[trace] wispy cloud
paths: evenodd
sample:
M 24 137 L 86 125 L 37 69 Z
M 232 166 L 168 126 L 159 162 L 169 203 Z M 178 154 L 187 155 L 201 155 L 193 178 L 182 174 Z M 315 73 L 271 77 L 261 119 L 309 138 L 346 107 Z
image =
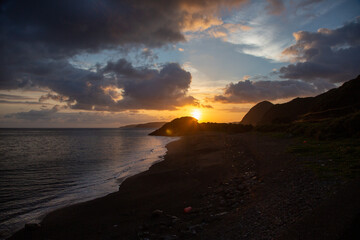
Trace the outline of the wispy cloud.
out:
M 289 62 L 288 57 L 281 54 L 283 49 L 289 46 L 294 42 L 291 36 L 293 29 L 308 24 L 316 18 L 320 17 L 339 4 L 342 1 L 314 0 L 297 1 L 297 2 L 277 0 L 269 0 L 252 3 L 243 8 L 236 14 L 227 19 L 224 24 L 209 29 L 208 32 L 211 36 L 220 38 L 230 43 L 238 45 L 237 51 L 257 57 L 265 58 L 277 62 Z M 226 25 L 231 26 L 239 26 L 228 28 Z
M 222 111 L 232 112 L 236 113 L 240 112 L 242 113 L 246 112 L 245 113 L 249 111 L 250 108 L 248 107 L 234 107 L 230 108 L 220 109 Z
M 257 12 L 257 14 L 249 13 L 247 18 L 240 15 L 244 12 L 240 11 L 238 15 L 229 20 L 234 23 L 241 22 L 249 28 L 248 31 L 233 31 L 228 34 L 226 41 L 238 45 L 238 51 L 243 53 L 276 61 L 283 61 L 281 54 L 282 49 L 289 45 L 291 39 L 284 36 L 284 27 L 278 24 L 278 20 L 277 17 L 266 13 L 265 3 L 264 3 L 257 6 L 253 5 L 246 9 L 250 12 Z
M 14 104 L 29 105 L 47 105 L 47 103 L 43 103 L 34 101 L 12 101 L 4 100 L 0 100 L 0 103 L 5 104 Z
M 35 99 L 30 97 L 17 95 L 6 94 L 0 94 L 0 99 L 13 100 L 33 100 Z

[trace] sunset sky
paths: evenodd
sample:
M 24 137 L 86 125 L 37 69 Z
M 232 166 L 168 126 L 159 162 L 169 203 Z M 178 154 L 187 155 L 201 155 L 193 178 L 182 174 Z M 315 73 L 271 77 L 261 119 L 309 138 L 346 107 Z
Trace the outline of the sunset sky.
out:
M 299 96 L 314 96 L 360 75 L 360 0 L 270 0 L 266 1 L 226 0 L 100 0 L 18 1 L 2 1 L 0 19 L 0 127 L 116 127 L 128 124 L 156 121 L 167 121 L 196 112 L 201 115 L 200 121 L 223 122 L 239 122 L 247 111 L 259 101 L 268 100 L 274 103 L 286 101 Z

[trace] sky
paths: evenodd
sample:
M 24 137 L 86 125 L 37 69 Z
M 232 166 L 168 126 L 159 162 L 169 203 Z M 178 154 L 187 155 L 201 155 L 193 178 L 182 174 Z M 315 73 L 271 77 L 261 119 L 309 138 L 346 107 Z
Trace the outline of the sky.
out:
M 5 0 L 0 3 L 0 127 L 117 127 L 128 124 L 171 120 L 178 117 L 191 115 L 196 112 L 202 122 L 239 122 L 249 109 L 257 103 L 266 100 L 279 104 L 297 97 L 315 96 L 360 75 L 360 1 L 356 0 L 212 0 L 110 0 L 46 1 Z

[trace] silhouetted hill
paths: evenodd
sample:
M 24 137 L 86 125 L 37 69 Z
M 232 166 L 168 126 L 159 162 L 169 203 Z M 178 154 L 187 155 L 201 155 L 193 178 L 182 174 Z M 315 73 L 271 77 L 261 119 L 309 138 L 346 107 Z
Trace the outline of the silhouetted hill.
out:
M 259 122 L 256 122 L 261 125 L 266 124 L 271 124 L 288 123 L 292 122 L 296 120 L 302 115 L 309 112 L 312 104 L 313 104 L 313 97 L 310 97 L 306 98 L 296 98 L 292 100 L 289 102 L 282 104 L 276 104 L 271 107 L 267 112 L 263 114 L 263 116 Z
M 321 111 L 338 108 L 350 107 L 354 107 L 359 110 L 360 100 L 360 74 L 358 77 L 352 80 L 345 82 L 342 86 L 338 88 L 332 89 L 318 96 L 314 97 L 314 103 L 310 110 L 313 112 Z
M 195 118 L 191 117 L 180 117 L 182 118 L 177 118 L 168 123 L 167 123 L 160 128 L 149 134 L 149 135 L 164 136 L 179 136 L 191 134 L 196 133 L 199 127 L 198 121 Z
M 196 119 L 191 117 L 181 117 L 174 120 L 166 124 L 159 129 L 149 134 L 149 135 L 162 136 L 180 136 L 199 133 L 202 132 L 209 132 L 209 131 L 233 133 L 247 132 L 253 129 L 252 125 L 248 125 L 229 123 L 213 123 L 209 122 L 205 123 L 198 123 Z
M 267 101 L 264 101 L 257 104 L 249 110 L 249 112 L 245 115 L 240 123 L 243 124 L 250 124 L 257 125 L 260 121 L 264 115 L 273 105 L 271 102 Z
M 347 107 L 329 109 L 327 110 L 315 112 L 310 112 L 303 115 L 297 120 L 300 122 L 313 122 L 322 121 L 328 119 L 338 118 L 340 116 L 345 116 L 353 113 L 357 111 L 357 110 L 356 106 L 345 106 Z
M 281 104 L 276 104 L 272 106 L 267 110 L 264 108 L 256 108 L 260 103 L 256 105 L 249 111 L 247 115 L 255 111 L 257 116 L 262 116 L 260 120 L 256 117 L 252 118 L 247 118 L 247 124 L 257 125 L 290 123 L 296 121 L 315 121 L 324 119 L 341 117 L 347 114 L 351 114 L 359 110 L 360 110 L 360 74 L 358 77 L 345 83 L 340 87 L 332 89 L 315 97 L 297 98 L 294 99 L 289 102 Z
M 168 122 L 148 122 L 150 123 L 138 124 L 136 124 L 126 125 L 119 128 L 125 129 L 136 128 L 159 128 Z

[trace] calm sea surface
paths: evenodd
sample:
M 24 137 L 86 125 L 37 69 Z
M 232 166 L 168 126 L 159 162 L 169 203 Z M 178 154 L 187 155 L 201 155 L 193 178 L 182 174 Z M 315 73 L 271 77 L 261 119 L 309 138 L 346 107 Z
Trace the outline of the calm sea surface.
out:
M 127 129 L 0 129 L 0 238 L 5 236 L 24 226 L 24 223 L 37 222 L 47 213 L 51 210 L 71 204 L 88 200 L 105 195 L 118 190 L 119 184 L 127 177 L 146 170 L 155 162 L 159 161 L 166 152 L 165 145 L 176 138 L 147 136 L 153 129 L 140 129 L 135 130 Z

